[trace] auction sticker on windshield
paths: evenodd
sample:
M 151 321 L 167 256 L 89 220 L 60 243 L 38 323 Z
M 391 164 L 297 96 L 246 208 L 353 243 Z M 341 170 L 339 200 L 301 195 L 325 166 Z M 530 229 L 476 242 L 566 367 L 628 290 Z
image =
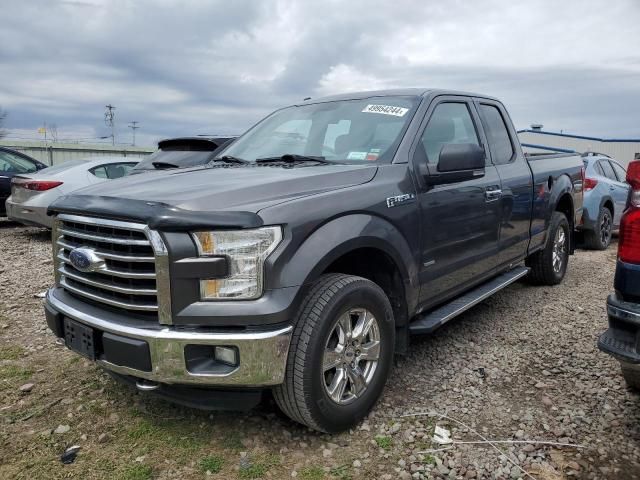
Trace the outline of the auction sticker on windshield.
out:
M 364 113 L 375 113 L 395 116 L 402 117 L 407 113 L 409 109 L 401 107 L 384 105 L 369 104 L 361 111 Z

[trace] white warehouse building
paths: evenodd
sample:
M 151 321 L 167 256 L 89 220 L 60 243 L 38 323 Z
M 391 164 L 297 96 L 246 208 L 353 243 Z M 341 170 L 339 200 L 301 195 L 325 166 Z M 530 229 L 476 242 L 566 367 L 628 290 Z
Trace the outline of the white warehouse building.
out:
M 634 159 L 640 159 L 640 138 L 632 139 L 618 139 L 614 138 L 608 139 L 544 131 L 539 126 L 534 125 L 532 129 L 518 130 L 519 138 L 525 152 L 529 153 L 574 152 L 584 153 L 591 152 L 603 153 L 615 159 L 624 166 Z

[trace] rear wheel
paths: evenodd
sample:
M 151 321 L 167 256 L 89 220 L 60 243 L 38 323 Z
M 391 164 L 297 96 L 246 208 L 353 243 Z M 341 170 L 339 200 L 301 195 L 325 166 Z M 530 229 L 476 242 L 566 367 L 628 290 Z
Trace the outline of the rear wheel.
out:
M 613 217 L 611 211 L 606 207 L 601 207 L 596 223 L 595 229 L 591 230 L 585 231 L 585 246 L 590 249 L 599 250 L 603 250 L 607 249 L 611 241 L 613 226 Z
M 541 250 L 529 256 L 526 261 L 526 265 L 531 269 L 527 278 L 531 283 L 541 285 L 554 285 L 558 284 L 563 280 L 567 269 L 571 234 L 568 220 L 564 214 L 556 211 L 553 214 L 550 222 L 547 241 L 545 247 Z
M 274 388 L 274 398 L 283 412 L 294 420 L 316 430 L 327 432 L 338 432 L 354 426 L 370 411 L 384 388 L 393 357 L 395 328 L 391 306 L 387 297 L 378 285 L 364 278 L 339 274 L 329 274 L 321 277 L 312 287 L 302 304 L 293 335 L 283 384 Z
M 640 391 L 640 365 L 633 366 L 625 363 L 621 363 L 621 368 L 625 381 L 629 388 Z

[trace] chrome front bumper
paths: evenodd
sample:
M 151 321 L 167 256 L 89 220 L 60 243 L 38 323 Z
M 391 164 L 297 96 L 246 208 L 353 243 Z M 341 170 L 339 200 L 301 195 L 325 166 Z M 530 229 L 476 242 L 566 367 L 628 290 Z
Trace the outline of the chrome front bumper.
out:
M 54 288 L 47 292 L 46 300 L 48 308 L 63 317 L 67 317 L 101 332 L 107 332 L 127 338 L 141 340 L 148 344 L 151 359 L 151 371 L 145 371 L 115 364 L 99 358 L 95 362 L 107 369 L 117 373 L 167 384 L 194 384 L 204 386 L 230 386 L 259 387 L 279 384 L 283 382 L 292 331 L 292 326 L 269 331 L 217 333 L 200 329 L 185 329 L 155 325 L 159 328 L 143 328 L 124 325 L 108 321 L 68 305 L 56 297 Z M 231 346 L 236 348 L 239 355 L 239 364 L 230 371 L 223 374 L 189 372 L 185 358 L 185 349 L 187 345 Z M 91 307 L 87 310 L 97 311 Z

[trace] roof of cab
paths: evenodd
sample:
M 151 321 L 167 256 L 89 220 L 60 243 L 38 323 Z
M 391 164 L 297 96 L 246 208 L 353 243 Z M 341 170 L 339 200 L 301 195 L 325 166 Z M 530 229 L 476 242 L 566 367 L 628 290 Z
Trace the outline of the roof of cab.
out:
M 366 99 L 372 97 L 399 96 L 409 96 L 420 97 L 445 95 L 473 97 L 493 100 L 498 101 L 498 99 L 486 95 L 468 92 L 442 89 L 412 88 L 401 88 L 399 89 L 392 89 L 352 92 L 316 98 L 310 98 L 302 103 L 296 104 L 299 105 L 310 103 L 317 103 L 333 101 Z

